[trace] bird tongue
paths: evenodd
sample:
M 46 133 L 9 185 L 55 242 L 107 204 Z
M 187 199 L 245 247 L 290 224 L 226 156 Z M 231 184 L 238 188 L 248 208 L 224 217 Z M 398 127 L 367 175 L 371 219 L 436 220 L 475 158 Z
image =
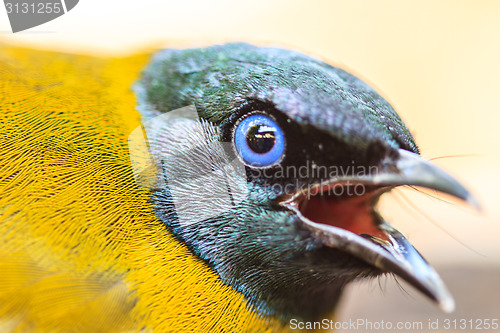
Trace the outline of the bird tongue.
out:
M 303 200 L 299 207 L 303 215 L 312 221 L 344 229 L 359 235 L 369 235 L 389 242 L 389 236 L 383 231 L 379 229 L 374 218 L 373 207 L 367 195 L 359 196 L 340 197 L 329 195 L 321 195 L 317 194 Z

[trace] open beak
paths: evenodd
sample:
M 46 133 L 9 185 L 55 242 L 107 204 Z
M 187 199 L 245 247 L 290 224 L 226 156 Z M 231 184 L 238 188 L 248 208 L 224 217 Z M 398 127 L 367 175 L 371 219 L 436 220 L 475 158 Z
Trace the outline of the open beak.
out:
M 397 158 L 386 159 L 375 174 L 371 174 L 336 177 L 320 183 L 304 191 L 299 191 L 294 195 L 281 200 L 280 204 L 293 211 L 299 218 L 305 227 L 312 231 L 313 235 L 327 246 L 341 250 L 359 258 L 382 271 L 396 274 L 434 301 L 444 312 L 452 312 L 455 307 L 453 298 L 436 272 L 402 234 L 385 221 L 375 210 L 375 205 L 381 194 L 397 186 L 406 185 L 414 185 L 436 190 L 452 195 L 480 209 L 478 204 L 468 190 L 450 175 L 418 155 L 404 150 L 400 150 Z M 339 186 L 345 189 L 361 186 L 369 190 L 358 195 L 332 195 L 331 190 Z

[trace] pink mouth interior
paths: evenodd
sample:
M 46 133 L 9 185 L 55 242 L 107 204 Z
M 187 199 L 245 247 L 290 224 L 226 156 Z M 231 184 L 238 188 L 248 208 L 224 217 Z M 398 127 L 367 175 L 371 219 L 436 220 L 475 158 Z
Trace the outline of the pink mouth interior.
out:
M 368 197 L 370 193 L 363 196 L 354 196 L 345 198 L 333 197 L 325 195 L 313 195 L 308 198 L 303 200 L 299 205 L 300 210 L 305 217 L 312 221 L 333 226 L 344 229 L 359 235 L 367 234 L 389 242 L 389 238 L 385 232 L 379 229 L 375 222 L 374 218 L 373 207 Z

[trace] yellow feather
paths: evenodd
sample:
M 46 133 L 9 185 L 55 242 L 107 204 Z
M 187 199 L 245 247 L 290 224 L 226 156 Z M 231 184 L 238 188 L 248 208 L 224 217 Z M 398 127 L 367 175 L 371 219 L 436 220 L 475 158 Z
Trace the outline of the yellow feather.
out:
M 106 59 L 0 46 L 0 331 L 25 332 L 121 332 L 222 331 L 273 332 L 286 329 L 276 319 L 260 316 L 253 311 L 241 294 L 224 284 L 214 272 L 171 235 L 151 211 L 149 201 L 150 193 L 135 184 L 128 155 L 127 139 L 132 130 L 140 125 L 140 115 L 135 109 L 135 100 L 131 86 L 149 59 L 146 54 L 126 58 Z

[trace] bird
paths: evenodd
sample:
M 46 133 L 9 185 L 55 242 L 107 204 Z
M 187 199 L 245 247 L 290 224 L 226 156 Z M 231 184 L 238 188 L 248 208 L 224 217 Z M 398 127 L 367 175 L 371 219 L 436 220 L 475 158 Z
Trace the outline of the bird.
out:
M 36 50 L 6 45 L 0 46 L 0 231 L 0 330 L 11 332 L 173 332 L 177 331 L 262 332 L 290 331 L 291 320 L 309 322 L 333 317 L 339 300 L 347 284 L 388 274 L 404 279 L 445 311 L 453 311 L 454 300 L 438 275 L 406 238 L 376 211 L 379 197 L 399 186 L 414 185 L 443 192 L 477 206 L 470 192 L 449 174 L 421 157 L 414 138 L 393 107 L 377 91 L 352 74 L 303 53 L 274 47 L 260 47 L 245 43 L 230 43 L 200 48 L 159 50 L 125 57 L 100 57 Z

